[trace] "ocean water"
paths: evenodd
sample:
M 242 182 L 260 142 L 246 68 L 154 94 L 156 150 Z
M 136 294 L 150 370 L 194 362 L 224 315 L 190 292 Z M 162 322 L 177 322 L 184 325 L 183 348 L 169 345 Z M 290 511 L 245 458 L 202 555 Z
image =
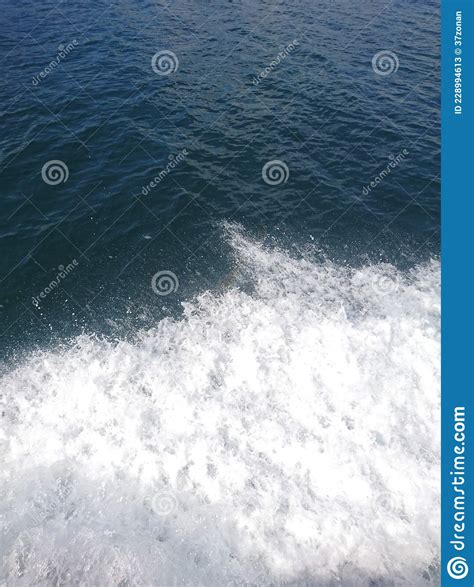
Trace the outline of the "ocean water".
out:
M 0 221 L 0 390 L 1 416 L 0 582 L 7 585 L 305 585 L 315 587 L 426 585 L 437 583 L 439 560 L 439 41 L 439 6 L 434 2 L 233 1 L 59 3 L 49 1 L 3 6 L 0 46 L 3 69 L 0 151 L 2 210 Z

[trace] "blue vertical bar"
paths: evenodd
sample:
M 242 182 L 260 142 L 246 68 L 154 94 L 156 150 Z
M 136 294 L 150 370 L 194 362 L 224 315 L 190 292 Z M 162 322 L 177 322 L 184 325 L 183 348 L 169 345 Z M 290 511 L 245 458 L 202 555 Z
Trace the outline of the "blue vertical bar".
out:
M 474 155 L 473 148 L 474 126 L 473 120 L 474 98 L 473 92 L 474 74 L 473 44 L 474 40 L 474 0 L 441 0 L 442 44 L 442 90 L 441 94 L 442 142 L 441 170 L 442 190 L 442 452 L 442 536 L 441 585 L 445 587 L 474 585 L 474 520 L 473 512 L 474 494 L 473 474 L 474 470 L 473 446 L 474 426 L 474 253 Z

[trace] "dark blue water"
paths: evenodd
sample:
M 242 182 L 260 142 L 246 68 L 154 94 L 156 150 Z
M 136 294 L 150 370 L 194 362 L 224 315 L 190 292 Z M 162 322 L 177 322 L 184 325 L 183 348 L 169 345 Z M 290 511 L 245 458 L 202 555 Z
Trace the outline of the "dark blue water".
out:
M 181 301 L 202 290 L 220 288 L 234 268 L 222 232 L 222 221 L 238 222 L 256 239 L 280 246 L 298 255 L 310 245 L 313 252 L 353 265 L 382 260 L 406 268 L 439 254 L 439 19 L 437 3 L 423 0 L 340 2 L 334 0 L 133 2 L 3 2 L 0 44 L 2 63 L 0 162 L 2 213 L 0 219 L 0 303 L 2 355 L 86 331 L 123 336 L 178 311 Z M 179 277 L 179 291 L 173 296 L 157 297 L 149 286 L 152 276 L 165 269 Z M 270 186 L 262 179 L 262 167 L 271 160 L 282 160 L 290 171 L 286 182 Z M 68 168 L 68 180 L 53 186 L 42 180 L 42 167 L 50 160 L 61 160 Z M 175 72 L 161 76 L 152 69 L 152 57 L 160 50 L 172 51 L 179 63 Z M 398 58 L 398 69 L 388 75 L 377 75 L 372 66 L 373 55 L 388 49 Z M 187 155 L 145 196 L 143 190 L 184 148 Z M 363 190 L 404 149 L 408 155 L 371 191 Z M 64 267 L 73 264 L 75 268 L 37 304 L 32 303 Z M 256 77 L 295 39 L 295 48 L 255 84 Z M 44 74 L 53 59 L 60 62 Z

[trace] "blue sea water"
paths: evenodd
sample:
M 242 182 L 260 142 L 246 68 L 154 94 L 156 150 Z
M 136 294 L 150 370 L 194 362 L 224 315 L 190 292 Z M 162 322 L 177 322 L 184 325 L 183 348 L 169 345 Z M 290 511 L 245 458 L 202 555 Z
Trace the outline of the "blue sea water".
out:
M 3 5 L 1 45 L 3 67 L 1 157 L 2 216 L 0 220 L 2 349 L 43 342 L 46 337 L 106 330 L 105 320 L 128 316 L 139 324 L 143 306 L 157 319 L 164 311 L 148 285 L 158 270 L 172 270 L 179 278 L 181 296 L 217 285 L 230 269 L 219 226 L 222 220 L 238 222 L 259 239 L 276 238 L 288 248 L 313 243 L 330 256 L 354 264 L 371 259 L 409 265 L 439 253 L 439 69 L 438 10 L 436 2 L 226 2 L 122 2 L 70 3 L 45 1 Z M 262 179 L 262 166 L 272 160 L 284 160 L 290 172 L 286 183 L 270 187 Z M 67 182 L 52 186 L 42 181 L 41 168 L 49 160 L 62 160 L 70 170 Z M 383 49 L 396 52 L 400 69 L 388 76 L 377 75 L 370 64 L 374 55 Z M 160 50 L 172 50 L 180 63 L 175 74 L 157 76 L 151 66 L 152 56 Z M 75 258 L 79 266 L 37 309 L 31 301 Z M 141 190 L 183 149 L 190 154 L 145 197 Z M 405 148 L 410 155 L 367 196 L 362 190 Z M 253 81 L 295 38 L 299 45 L 256 85 Z M 35 79 L 68 45 L 73 47 L 48 75 L 35 84 Z M 165 300 L 167 309 L 177 298 Z
M 7 584 L 216 585 L 272 584 L 328 586 L 432 584 L 438 573 L 437 521 L 438 398 L 440 146 L 439 93 L 439 6 L 436 1 L 224 0 L 57 2 L 29 2 L 1 4 L 0 55 L 2 61 L 0 159 L 0 335 L 3 435 L 0 440 L 7 483 L 2 491 L 4 539 L 1 579 Z M 274 161 L 284 175 L 264 177 L 265 165 Z M 46 172 L 53 161 L 59 175 Z

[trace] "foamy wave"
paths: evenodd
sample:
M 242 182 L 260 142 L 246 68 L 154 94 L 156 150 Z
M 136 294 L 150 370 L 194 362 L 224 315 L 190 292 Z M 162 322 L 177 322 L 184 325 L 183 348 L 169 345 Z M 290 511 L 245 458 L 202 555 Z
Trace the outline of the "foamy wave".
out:
M 387 264 L 353 269 L 291 257 L 282 250 L 268 250 L 236 230 L 230 232 L 237 267 L 224 291 L 204 294 L 185 306 L 181 320 L 166 319 L 130 342 L 113 343 L 82 335 L 70 348 L 38 353 L 1 378 L 3 418 L 0 440 L 4 477 L 0 509 L 3 531 L 1 580 L 8 584 L 195 585 L 293 584 L 323 586 L 335 585 L 400 584 L 427 585 L 435 581 L 439 556 L 439 316 L 439 263 L 435 261 L 403 274 Z M 237 287 L 243 278 L 250 290 Z

